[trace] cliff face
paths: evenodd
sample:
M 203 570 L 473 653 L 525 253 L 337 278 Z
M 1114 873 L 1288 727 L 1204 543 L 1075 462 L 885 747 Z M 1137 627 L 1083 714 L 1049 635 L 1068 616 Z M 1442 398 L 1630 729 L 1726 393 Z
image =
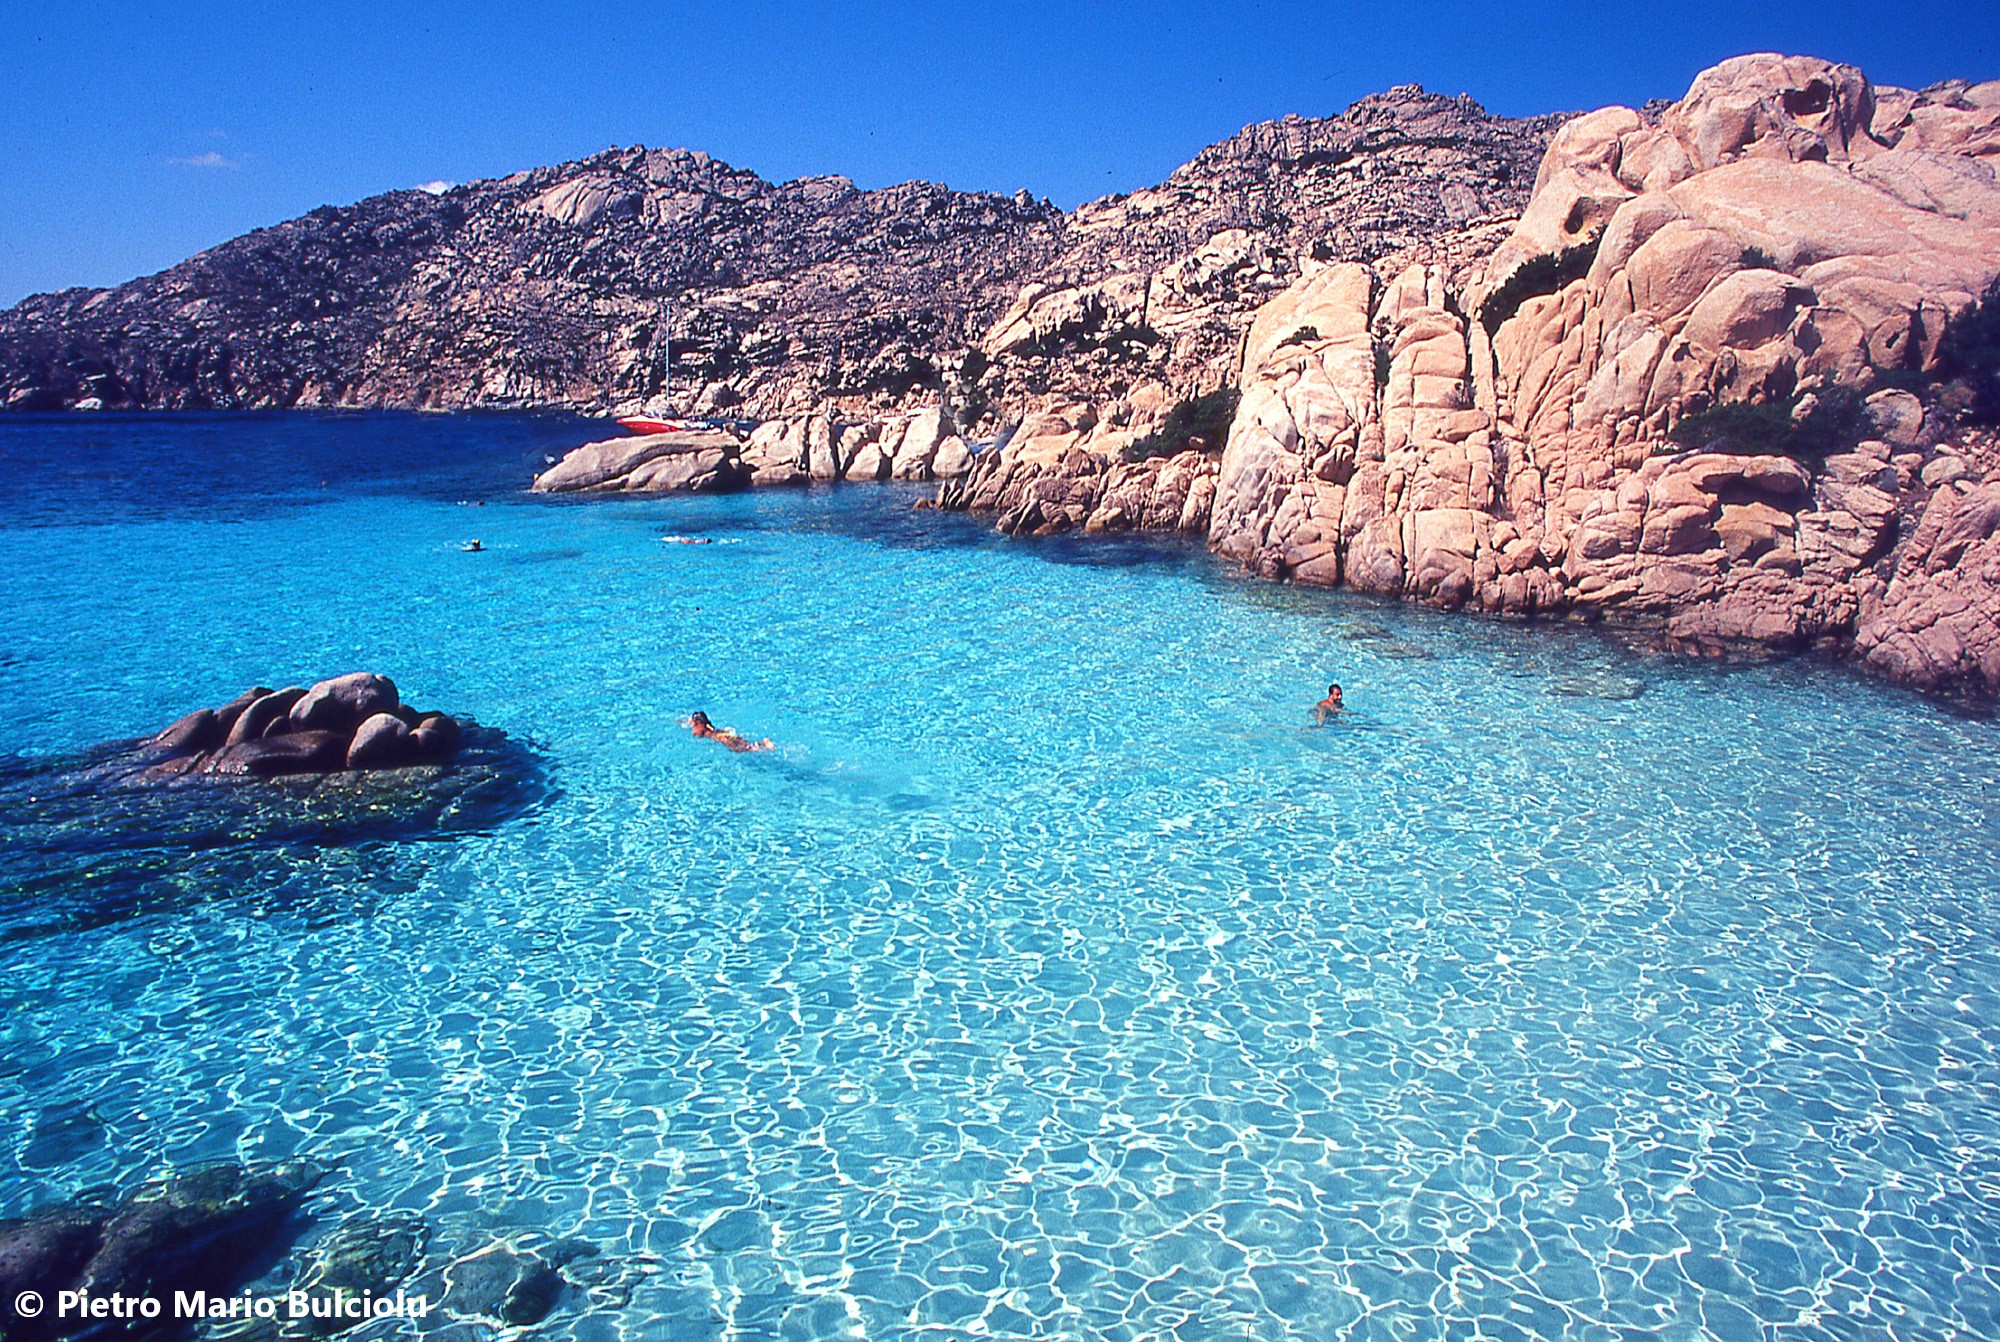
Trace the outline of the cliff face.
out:
M 1247 345 L 1240 407 L 1223 456 L 1208 537 L 1215 548 L 1265 574 L 1511 613 L 1583 613 L 1654 625 L 1685 644 L 1825 645 L 1859 654 L 1902 681 L 1990 696 L 2000 692 L 2000 461 L 1983 419 L 1992 411 L 2000 247 L 2000 83 L 1912 92 L 1871 86 L 1859 70 L 1815 60 L 1757 55 L 1705 72 L 1681 102 L 1654 115 L 1614 107 L 1572 120 L 1554 138 L 1519 226 L 1469 277 L 1418 264 L 1397 273 L 1340 263 L 1309 275 L 1260 312 Z
M 977 414 L 998 403 L 1023 442 L 1041 438 L 1044 453 L 1077 444 L 1107 454 L 1155 429 L 1176 402 L 1235 382 L 1245 333 L 1258 309 L 1311 267 L 1333 258 L 1396 266 L 1419 259 L 1459 274 L 1502 242 L 1525 203 L 1548 138 L 1563 120 L 1555 115 L 1518 121 L 1491 117 L 1469 99 L 1447 99 L 1407 86 L 1360 101 L 1339 117 L 1265 122 L 1204 151 L 1158 187 L 1085 205 L 1064 221 L 1061 251 L 1032 273 L 978 344 L 978 363 L 987 370 L 963 398 Z
M 39 295 L 0 315 L 0 405 L 11 407 L 563 406 L 773 415 L 831 408 L 852 418 L 944 399 L 967 430 L 995 429 L 1064 394 L 1095 404 L 1144 383 L 1143 404 L 1170 402 L 1177 387 L 1228 381 L 1249 315 L 1313 255 L 1484 254 L 1520 209 L 1555 117 L 1520 122 L 1486 116 L 1476 105 L 1404 89 L 1359 103 L 1343 117 L 1262 124 L 1206 151 L 1159 187 L 1087 205 L 1071 216 L 1028 197 L 960 193 L 927 182 L 862 192 L 840 177 L 772 184 L 695 152 L 631 149 L 431 195 L 404 191 L 318 212 L 229 242 L 161 274 L 107 290 Z

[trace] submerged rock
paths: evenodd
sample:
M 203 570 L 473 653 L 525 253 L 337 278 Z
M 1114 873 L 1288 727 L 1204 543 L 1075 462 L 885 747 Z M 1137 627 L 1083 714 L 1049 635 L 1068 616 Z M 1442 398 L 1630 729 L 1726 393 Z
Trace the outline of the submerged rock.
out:
M 225 1164 L 202 1167 L 143 1187 L 122 1200 L 78 1200 L 0 1224 L 0 1333 L 10 1342 L 31 1342 L 106 1331 L 106 1322 L 60 1316 L 52 1306 L 35 1318 L 20 1318 L 12 1304 L 21 1292 L 33 1290 L 52 1303 L 61 1291 L 171 1299 L 174 1292 L 232 1293 L 288 1247 L 297 1232 L 296 1218 L 306 1197 L 326 1174 L 321 1167 L 304 1162 L 264 1167 Z M 180 1332 L 184 1324 L 164 1315 L 159 1321 L 140 1321 L 124 1336 L 167 1336 Z
M 547 1240 L 531 1232 L 513 1239 L 493 1241 L 448 1263 L 435 1280 L 418 1283 L 418 1290 L 436 1287 L 441 1297 L 441 1313 L 447 1320 L 526 1329 L 544 1321 L 574 1292 L 581 1295 L 581 1288 L 613 1289 L 620 1274 L 617 1265 L 600 1260 L 597 1246 L 580 1239 Z
M 1641 697 L 1646 691 L 1645 682 L 1635 677 L 1600 670 L 1561 677 L 1549 683 L 1549 693 L 1562 697 L 1594 699 L 1607 702 L 1627 702 Z
M 383 1299 L 417 1267 L 431 1236 L 424 1218 L 410 1213 L 394 1213 L 379 1217 L 364 1217 L 343 1223 L 320 1238 L 305 1251 L 303 1264 L 292 1288 L 311 1297 L 324 1297 L 338 1291 L 357 1297 L 372 1295 Z M 331 1336 L 354 1327 L 363 1321 L 352 1317 L 321 1314 L 298 1321 L 291 1331 L 313 1337 Z
M 194 714 L 151 740 L 113 743 L 68 757 L 0 758 L 0 942 L 117 922 L 125 918 L 221 899 L 272 897 L 289 904 L 342 886 L 311 875 L 328 861 L 314 850 L 370 841 L 439 837 L 488 829 L 533 810 L 549 793 L 546 767 L 534 752 L 502 732 L 439 714 L 421 716 L 399 705 L 397 713 L 373 715 L 349 736 L 327 731 L 292 732 L 202 751 L 194 743 L 214 739 L 213 721 Z

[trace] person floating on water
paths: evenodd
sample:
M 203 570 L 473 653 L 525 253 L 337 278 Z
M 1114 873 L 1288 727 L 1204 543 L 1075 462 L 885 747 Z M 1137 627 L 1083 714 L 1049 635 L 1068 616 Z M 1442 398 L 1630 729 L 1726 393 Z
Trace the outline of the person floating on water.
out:
M 663 542 L 687 545 L 706 545 L 714 543 L 711 537 L 695 537 L 679 535 L 669 535 L 662 538 Z
M 737 753 L 769 751 L 776 747 L 770 737 L 757 742 L 751 742 L 732 729 L 715 727 L 704 711 L 695 711 L 684 723 L 696 738 L 712 740 Z
M 461 547 L 464 552 L 479 552 L 483 551 L 483 546 L 482 541 L 476 538 Z
M 1329 684 L 1327 696 L 1316 704 L 1313 711 L 1316 724 L 1323 725 L 1343 710 L 1343 698 L 1340 684 Z

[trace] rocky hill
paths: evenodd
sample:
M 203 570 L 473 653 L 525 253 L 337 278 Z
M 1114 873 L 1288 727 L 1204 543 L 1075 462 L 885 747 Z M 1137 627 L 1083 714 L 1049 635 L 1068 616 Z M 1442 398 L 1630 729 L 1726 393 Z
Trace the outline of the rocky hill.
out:
M 864 192 L 840 177 L 773 184 L 696 152 L 630 149 L 430 195 L 409 190 L 327 209 L 231 241 L 160 274 L 117 287 L 35 296 L 0 316 L 0 404 L 11 408 L 335 406 L 651 408 L 764 416 L 829 408 L 850 416 L 947 399 L 966 428 L 997 429 L 1054 389 L 1097 398 L 1149 380 L 1163 389 L 1224 383 L 1251 313 L 1313 258 L 1461 257 L 1490 251 L 1523 205 L 1555 117 L 1518 121 L 1488 116 L 1473 103 L 1402 89 L 1361 102 L 1342 116 L 1261 124 L 1205 151 L 1159 187 L 1064 212 L 1030 197 L 964 193 L 926 182 Z

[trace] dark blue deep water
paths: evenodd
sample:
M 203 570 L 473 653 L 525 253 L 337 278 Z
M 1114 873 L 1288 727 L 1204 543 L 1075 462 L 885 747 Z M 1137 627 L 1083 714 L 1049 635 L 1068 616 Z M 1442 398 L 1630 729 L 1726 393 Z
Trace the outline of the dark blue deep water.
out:
M 2000 777 L 1995 728 L 1816 662 L 1727 669 L 1647 659 L 1590 630 L 1520 628 L 1236 580 L 1196 548 L 1164 541 L 1009 543 L 894 486 L 658 501 L 533 499 L 527 478 L 590 428 L 564 417 L 247 416 L 0 419 L 0 750 L 14 780 L 237 693 L 364 667 L 393 675 L 411 702 L 472 715 L 530 751 L 545 775 L 534 802 L 428 838 L 392 833 L 191 843 L 173 827 L 114 836 L 16 804 L 0 817 L 0 1215 L 204 1160 L 314 1156 L 337 1166 L 328 1199 L 424 1216 L 436 1255 L 525 1232 L 589 1239 L 619 1287 L 572 1294 L 536 1338 L 1992 1338 L 2000 1335 Z M 730 756 L 675 726 L 691 708 L 780 743 L 771 755 Z M 1353 712 L 1316 730 L 1304 710 L 1337 677 Z

